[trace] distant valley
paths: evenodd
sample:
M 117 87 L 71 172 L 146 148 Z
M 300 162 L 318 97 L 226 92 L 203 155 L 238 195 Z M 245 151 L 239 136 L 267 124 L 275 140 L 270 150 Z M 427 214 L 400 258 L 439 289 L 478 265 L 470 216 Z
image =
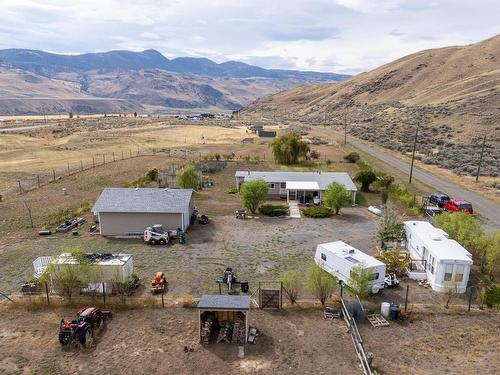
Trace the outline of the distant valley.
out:
M 100 113 L 119 113 L 137 111 L 153 113 L 174 108 L 186 109 L 231 110 L 238 109 L 261 97 L 306 84 L 342 81 L 350 76 L 340 74 L 268 69 L 233 61 L 218 64 L 208 59 L 184 57 L 168 59 L 154 49 L 141 52 L 115 51 L 77 55 L 60 55 L 35 50 L 7 49 L 0 51 L 0 115 L 55 113 L 73 112 L 77 114 Z

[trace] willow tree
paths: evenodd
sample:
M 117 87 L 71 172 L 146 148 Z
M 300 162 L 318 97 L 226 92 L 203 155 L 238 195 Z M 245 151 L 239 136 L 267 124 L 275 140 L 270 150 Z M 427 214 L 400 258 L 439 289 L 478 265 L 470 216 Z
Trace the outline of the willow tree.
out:
M 288 132 L 276 138 L 270 144 L 272 150 L 273 156 L 276 163 L 287 165 L 297 164 L 297 163 L 301 158 L 305 158 L 310 150 L 308 144 L 304 141 L 302 139 L 300 135 L 294 132 Z

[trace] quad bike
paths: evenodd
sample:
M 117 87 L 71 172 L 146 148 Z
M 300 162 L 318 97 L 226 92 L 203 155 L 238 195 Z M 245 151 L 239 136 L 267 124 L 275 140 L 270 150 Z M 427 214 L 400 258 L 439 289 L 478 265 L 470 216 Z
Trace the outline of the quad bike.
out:
M 395 273 L 393 272 L 390 273 L 385 275 L 385 286 L 386 288 L 390 288 L 399 286 L 400 283 Z
M 238 281 L 234 272 L 232 268 L 228 267 L 223 273 L 221 277 L 217 282 L 220 284 L 227 284 L 228 292 L 228 294 L 232 294 L 235 286 L 239 286 L 241 290 L 241 292 L 246 293 L 248 292 L 249 288 L 249 286 L 247 281 Z
M 88 347 L 96 332 L 100 329 L 104 327 L 106 320 L 110 313 L 94 307 L 87 307 L 79 310 L 77 314 L 77 319 L 69 321 L 62 320 L 61 318 L 59 336 L 59 341 L 62 346 L 69 346 L 75 343 L 79 343 L 84 347 Z
M 209 223 L 209 219 L 207 215 L 201 215 L 198 221 L 199 224 L 205 225 Z
M 154 294 L 163 294 L 168 286 L 168 284 L 165 277 L 163 272 L 157 272 L 154 279 L 151 282 L 151 293 Z

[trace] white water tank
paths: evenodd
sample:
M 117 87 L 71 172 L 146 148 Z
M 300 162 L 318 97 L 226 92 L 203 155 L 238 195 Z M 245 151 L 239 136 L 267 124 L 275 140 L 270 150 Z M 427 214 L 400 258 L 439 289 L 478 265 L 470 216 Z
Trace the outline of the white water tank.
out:
M 383 302 L 381 305 L 381 315 L 385 317 L 389 317 L 390 311 L 390 303 L 386 302 Z

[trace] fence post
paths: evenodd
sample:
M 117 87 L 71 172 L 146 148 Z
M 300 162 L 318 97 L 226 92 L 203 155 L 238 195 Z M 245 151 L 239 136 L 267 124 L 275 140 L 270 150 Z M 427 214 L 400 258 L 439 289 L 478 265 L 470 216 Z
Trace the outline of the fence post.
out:
M 52 170 L 53 174 L 53 181 L 55 181 L 56 177 L 55 170 L 54 169 Z
M 103 153 L 102 157 L 103 155 L 103 165 L 106 163 L 105 158 L 105 154 Z
M 113 160 L 113 162 L 117 161 L 115 159 L 115 154 L 113 150 L 112 154 Z
M 129 148 L 129 152 L 130 156 L 129 154 L 130 158 L 132 157 L 132 153 L 130 149 Z
M 408 284 L 406 289 L 405 304 L 405 314 L 407 311 L 407 306 L 409 291 L 409 284 Z
M 124 158 L 124 154 L 122 150 L 121 152 L 121 158 L 123 161 Z
M 19 192 L 22 193 L 23 191 L 22 187 L 21 182 L 20 180 L 17 181 L 18 183 Z
M 68 161 L 67 163 L 67 169 L 69 175 L 70 173 L 70 166 Z
M 93 155 L 92 157 L 92 168 L 96 167 L 95 166 L 95 159 Z
M 103 306 L 105 309 L 106 305 L 106 293 L 105 284 L 106 283 L 102 282 L 103 296 Z
M 162 304 L 162 308 L 164 308 L 164 290 L 162 290 L 161 296 Z
M 39 189 L 41 185 L 40 182 L 40 177 L 41 176 L 37 175 L 37 181 L 38 187 Z
M 81 170 L 82 172 L 84 168 L 83 167 L 83 162 L 82 159 L 80 164 L 81 166 Z
M 48 284 L 49 283 L 45 282 L 45 288 L 47 301 L 47 305 L 50 305 L 49 293 L 48 288 Z

